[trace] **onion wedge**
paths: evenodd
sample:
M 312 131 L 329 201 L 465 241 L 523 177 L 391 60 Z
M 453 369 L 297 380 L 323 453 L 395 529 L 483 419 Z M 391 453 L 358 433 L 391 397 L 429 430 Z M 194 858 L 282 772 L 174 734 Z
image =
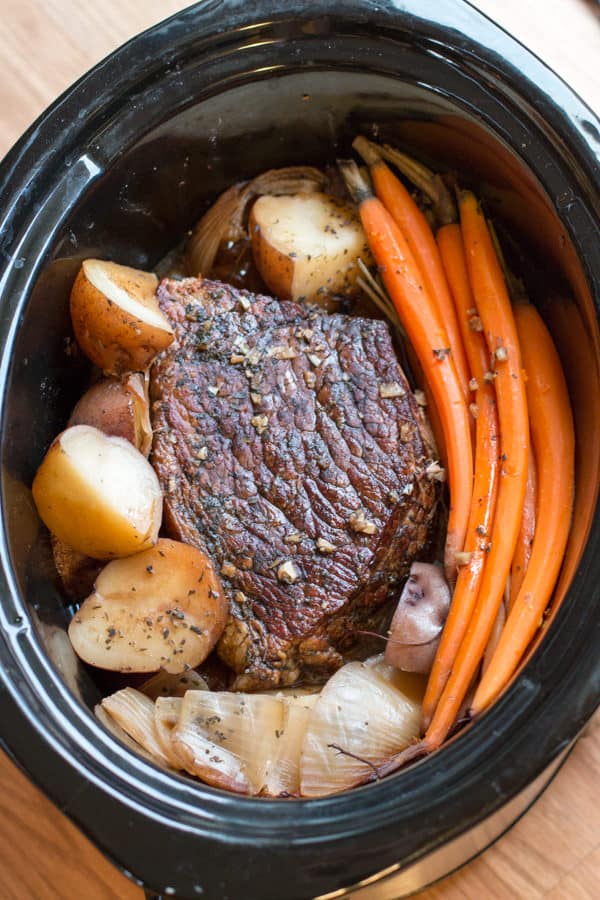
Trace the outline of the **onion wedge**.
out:
M 182 698 L 188 690 L 209 690 L 208 685 L 204 678 L 194 670 L 190 669 L 181 673 L 172 674 L 162 670 L 151 677 L 140 686 L 139 690 L 155 702 L 158 698 Z
M 420 704 L 396 688 L 393 682 L 378 672 L 376 662 L 369 665 L 351 661 L 332 676 L 323 689 L 310 718 L 301 753 L 300 768 L 300 794 L 304 797 L 319 797 L 339 792 L 378 777 L 377 767 L 410 743 L 419 734 L 420 716 Z
M 166 766 L 170 766 L 170 760 L 164 752 L 159 742 L 155 724 L 155 715 L 154 704 L 149 698 L 132 688 L 127 687 L 102 700 L 101 706 L 126 733 L 131 738 L 143 747 L 151 756 L 154 760 Z
M 275 731 L 282 728 L 283 704 L 272 697 L 221 692 L 188 691 L 183 699 L 179 720 L 172 734 L 173 751 L 185 769 L 208 784 L 237 793 L 254 794 L 259 792 L 264 784 L 269 750 L 276 740 Z
M 161 749 L 173 768 L 182 768 L 181 763 L 178 758 L 171 740 L 173 731 L 179 720 L 183 701 L 181 697 L 158 697 L 154 704 L 154 719 L 156 736 Z

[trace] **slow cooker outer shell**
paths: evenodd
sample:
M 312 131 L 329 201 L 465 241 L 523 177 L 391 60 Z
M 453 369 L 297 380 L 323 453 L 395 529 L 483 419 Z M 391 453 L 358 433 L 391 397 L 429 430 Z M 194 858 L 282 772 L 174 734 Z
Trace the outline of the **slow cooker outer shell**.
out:
M 598 307 L 600 262 L 594 254 L 598 217 L 592 182 L 598 171 L 598 133 L 594 118 L 555 76 L 472 8 L 454 0 L 428 5 L 360 2 L 285 4 L 277 0 L 256 4 L 206 1 L 140 36 L 97 67 L 66 94 L 34 125 L 5 161 L 0 172 L 1 246 L 7 263 L 2 279 L 2 386 L 4 409 L 24 408 L 20 418 L 3 416 L 3 513 L 0 660 L 2 664 L 2 739 L 23 768 L 110 857 L 156 891 L 171 887 L 182 897 L 304 898 L 335 891 L 399 861 L 406 865 L 480 821 L 526 786 L 574 738 L 597 704 L 600 673 L 597 660 L 598 621 L 593 609 L 598 593 L 599 525 L 597 512 L 566 602 L 542 648 L 510 690 L 483 719 L 440 753 L 388 781 L 320 801 L 284 803 L 239 799 L 164 773 L 122 750 L 95 721 L 57 673 L 30 621 L 22 595 L 30 588 L 17 570 L 9 504 L 14 498 L 9 482 L 19 439 L 23 470 L 32 470 L 51 436 L 58 408 L 70 402 L 48 380 L 48 357 L 32 355 L 29 375 L 18 383 L 25 396 L 15 399 L 13 344 L 32 301 L 42 314 L 42 295 L 67 289 L 82 248 L 69 245 L 71 224 L 122 154 L 178 110 L 165 108 L 165 97 L 178 98 L 180 110 L 191 103 L 193 91 L 223 89 L 264 76 L 258 71 L 268 58 L 273 74 L 322 68 L 365 69 L 391 76 L 416 51 L 425 60 L 446 57 L 449 73 L 466 73 L 474 82 L 468 102 L 482 101 L 481 118 L 497 108 L 506 112 L 496 124 L 509 144 L 520 140 L 509 128 L 511 119 L 529 118 L 532 129 L 521 155 L 537 173 L 552 197 L 558 195 L 559 175 L 540 169 L 545 159 L 557 154 L 557 167 L 569 165 L 579 202 L 558 212 L 579 253 Z M 33 396 L 43 382 L 47 409 L 33 436 L 25 434 L 28 390 Z M 140 264 L 144 253 L 157 252 L 167 233 L 163 225 L 151 232 L 131 235 Z M 40 320 L 52 344 L 65 330 L 65 306 Z M 79 374 L 57 373 L 66 393 L 79 391 Z M 53 258 L 67 260 L 63 267 L 47 266 Z M 49 610 L 35 610 L 43 620 Z

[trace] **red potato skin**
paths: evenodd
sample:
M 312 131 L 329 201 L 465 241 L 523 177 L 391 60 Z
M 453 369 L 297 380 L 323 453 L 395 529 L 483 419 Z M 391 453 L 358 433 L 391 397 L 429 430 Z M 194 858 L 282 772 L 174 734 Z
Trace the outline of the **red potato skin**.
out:
M 139 388 L 143 393 L 143 377 L 137 373 L 122 379 L 112 378 L 103 380 L 94 385 L 83 395 L 74 408 L 66 426 L 91 425 L 109 435 L 121 437 L 127 440 L 148 458 L 151 445 L 151 430 L 149 414 L 146 409 L 147 426 L 140 427 L 136 404 L 141 404 L 141 394 L 127 383 L 132 379 L 139 379 Z M 55 535 L 51 535 L 51 544 L 55 565 L 65 591 L 70 598 L 79 599 L 88 595 L 92 590 L 95 579 L 101 568 L 101 562 L 79 553 Z
M 293 261 L 285 254 L 278 250 L 267 241 L 262 239 L 260 226 L 257 222 L 252 211 L 250 215 L 249 226 L 252 248 L 255 264 L 267 286 L 274 296 L 282 300 L 290 300 L 292 296 L 292 286 L 294 270 Z
M 82 266 L 75 280 L 70 297 L 70 309 L 73 328 L 77 342 L 88 359 L 108 374 L 119 375 L 129 372 L 144 371 L 157 354 L 168 347 L 174 336 L 143 321 L 121 309 L 89 282 Z
M 346 256 L 341 250 L 335 254 L 340 267 L 332 285 L 331 277 L 324 273 L 320 284 L 300 281 L 302 288 L 295 283 L 296 271 L 296 264 L 302 262 L 300 258 L 293 259 L 294 254 L 277 248 L 276 242 L 272 243 L 267 237 L 269 230 L 268 226 L 263 230 L 260 223 L 260 215 L 255 211 L 263 198 L 259 198 L 256 205 L 251 210 L 249 220 L 249 232 L 253 261 L 257 271 L 271 293 L 280 300 L 292 300 L 314 304 L 331 313 L 338 312 L 344 299 L 354 299 L 361 294 L 355 282 L 360 270 L 353 255 Z M 328 195 L 323 196 L 330 216 L 334 217 L 337 225 L 358 224 L 358 220 L 351 222 L 350 218 L 353 214 L 346 209 L 347 205 Z M 373 263 L 365 238 L 361 255 L 366 265 Z M 312 256 L 308 255 L 305 261 L 310 261 Z
M 151 427 L 148 409 L 144 410 L 147 421 L 144 427 L 140 427 L 136 405 L 141 403 L 141 395 L 128 385 L 128 379 L 137 378 L 143 386 L 143 377 L 137 373 L 122 379 L 114 378 L 104 379 L 91 387 L 81 398 L 72 411 L 67 427 L 78 425 L 89 425 L 97 428 L 106 434 L 124 438 L 148 457 L 151 445 Z

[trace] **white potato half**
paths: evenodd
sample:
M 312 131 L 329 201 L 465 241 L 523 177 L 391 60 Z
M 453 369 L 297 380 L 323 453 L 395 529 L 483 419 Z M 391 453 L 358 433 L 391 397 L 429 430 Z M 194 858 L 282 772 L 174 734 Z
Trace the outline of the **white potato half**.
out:
M 156 294 L 158 279 L 154 274 L 107 261 L 88 259 L 83 262 L 71 291 L 70 304 L 72 323 L 78 344 L 89 359 L 107 373 L 119 375 L 129 371 L 141 371 L 147 368 L 157 353 L 168 347 L 174 338 L 171 326 L 160 310 Z
M 279 298 L 318 303 L 331 312 L 339 306 L 339 298 L 357 293 L 356 280 L 359 274 L 358 259 L 362 258 L 366 264 L 372 262 L 365 235 L 356 211 L 349 205 L 323 193 L 302 194 L 290 196 L 265 195 L 256 200 L 251 210 L 249 227 L 255 263 L 268 288 Z
M 85 662 L 100 668 L 123 672 L 151 672 L 163 669 L 169 673 L 181 673 L 200 664 L 207 657 L 222 632 L 228 613 L 228 605 L 219 579 L 206 555 L 194 547 L 166 539 L 160 539 L 154 547 L 124 559 L 115 560 L 106 565 L 96 580 L 94 593 L 87 598 L 69 625 L 69 636 L 76 652 Z
M 34 500 L 41 519 L 51 532 L 79 553 L 99 559 L 127 556 L 149 547 L 156 542 L 162 518 L 162 495 L 158 479 L 152 467 L 142 454 L 125 439 L 107 435 L 92 426 L 78 425 L 67 429 L 54 440 L 36 474 L 32 488 Z

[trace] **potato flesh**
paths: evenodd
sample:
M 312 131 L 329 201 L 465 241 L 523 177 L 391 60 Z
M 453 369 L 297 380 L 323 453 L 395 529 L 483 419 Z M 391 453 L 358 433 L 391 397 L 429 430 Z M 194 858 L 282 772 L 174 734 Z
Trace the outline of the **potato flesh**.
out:
M 123 672 L 152 672 L 162 669 L 170 673 L 181 673 L 202 663 L 214 646 L 223 629 L 229 608 L 220 581 L 207 557 L 196 548 L 162 538 L 153 548 L 125 559 L 115 560 L 106 566 L 97 578 L 94 593 L 85 600 L 69 627 L 69 636 L 76 653 L 86 662 L 100 668 Z
M 250 231 L 255 261 L 260 274 L 271 291 L 279 298 L 315 302 L 329 309 L 335 308 L 335 297 L 356 294 L 356 280 L 359 274 L 358 259 L 362 257 L 368 265 L 371 259 L 360 221 L 352 207 L 323 193 L 289 196 L 262 196 L 253 205 L 250 220 Z
M 155 294 L 158 283 L 156 275 L 109 262 L 91 259 L 84 261 L 71 290 L 70 303 L 71 318 L 76 339 L 83 352 L 97 366 L 109 374 L 118 375 L 147 369 L 157 353 L 169 346 L 173 339 L 172 328 L 160 310 Z
M 171 331 L 170 325 L 160 311 L 155 295 L 159 280 L 154 274 L 106 261 L 90 259 L 83 262 L 83 268 L 89 283 L 110 301 L 132 316 L 157 328 Z
M 162 515 L 162 496 L 157 476 L 145 457 L 125 439 L 106 435 L 91 426 L 78 425 L 67 429 L 58 436 L 49 449 L 34 479 L 32 490 L 39 515 L 51 532 L 79 553 L 99 559 L 127 556 L 156 543 Z

